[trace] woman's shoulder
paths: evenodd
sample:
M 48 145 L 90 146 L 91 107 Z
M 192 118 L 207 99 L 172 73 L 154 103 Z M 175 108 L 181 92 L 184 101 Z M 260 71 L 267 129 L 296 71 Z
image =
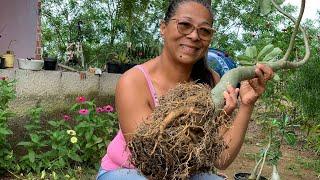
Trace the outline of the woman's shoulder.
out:
M 150 106 L 153 99 L 149 97 L 148 87 L 145 76 L 141 70 L 136 67 L 133 67 L 127 71 L 123 74 L 122 74 L 117 83 L 115 95 L 116 95 L 116 100 L 123 102 L 126 104 L 130 103 L 128 102 L 134 102 L 132 103 L 136 105 L 134 106 L 139 106 L 139 104 L 143 106 L 147 105 L 146 104 Z
M 117 86 L 120 86 L 126 88 L 131 88 L 129 89 L 136 88 L 140 88 L 138 87 L 143 86 L 143 81 L 144 77 L 143 75 L 138 68 L 134 67 L 130 69 L 123 74 L 122 74 L 117 83 Z

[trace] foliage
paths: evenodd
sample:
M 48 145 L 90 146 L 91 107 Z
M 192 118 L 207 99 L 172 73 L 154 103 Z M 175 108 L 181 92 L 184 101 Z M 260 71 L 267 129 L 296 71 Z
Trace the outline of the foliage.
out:
M 7 169 L 11 169 L 14 161 L 15 159 L 13 155 L 13 151 L 7 139 L 8 136 L 12 134 L 12 132 L 9 127 L 7 122 L 9 117 L 13 115 L 8 109 L 8 103 L 15 97 L 14 82 L 16 81 L 12 81 L 8 80 L 4 77 L 0 77 L 0 143 L 0 175 L 6 171 Z
M 111 53 L 122 54 L 120 53 L 127 53 L 126 45 L 128 41 L 135 47 L 159 47 L 159 35 L 158 31 L 159 23 L 159 13 L 155 13 L 163 10 L 163 3 L 152 0 L 130 1 L 122 1 L 118 0 L 112 1 L 108 0 L 102 1 L 84 0 L 86 1 L 74 1 L 76 0 L 67 1 L 47 0 L 42 3 L 42 24 L 44 51 L 50 56 L 58 56 L 61 60 L 65 59 L 66 46 L 68 42 L 82 41 L 86 67 L 91 66 L 96 66 L 100 67 L 104 65 L 107 60 L 107 55 Z M 132 56 L 127 59 L 142 62 L 146 59 Z
M 98 169 L 101 157 L 104 155 L 106 146 L 117 130 L 116 115 L 113 111 L 113 107 L 109 105 L 102 107 L 96 107 L 93 101 L 86 101 L 84 97 L 81 97 L 75 105 L 71 109 L 74 115 L 65 115 L 61 120 L 51 120 L 47 122 L 47 128 L 43 128 L 41 124 L 41 119 L 42 109 L 39 107 L 35 108 L 30 111 L 30 121 L 25 127 L 29 136 L 27 140 L 19 142 L 18 145 L 22 146 L 26 149 L 27 153 L 19 159 L 19 164 L 17 170 L 19 170 L 26 173 L 31 172 L 41 173 L 39 172 L 50 172 L 73 169 L 79 166 Z

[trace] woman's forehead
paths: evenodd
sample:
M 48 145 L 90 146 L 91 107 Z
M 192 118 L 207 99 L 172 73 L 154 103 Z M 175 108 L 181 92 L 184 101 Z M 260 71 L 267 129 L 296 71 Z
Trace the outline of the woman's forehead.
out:
M 197 21 L 197 23 L 206 23 L 211 24 L 212 22 L 212 18 L 211 14 L 207 8 L 201 4 L 196 2 L 190 1 L 189 2 L 185 2 L 179 5 L 177 8 L 174 16 L 183 18 L 188 19 L 193 21 Z

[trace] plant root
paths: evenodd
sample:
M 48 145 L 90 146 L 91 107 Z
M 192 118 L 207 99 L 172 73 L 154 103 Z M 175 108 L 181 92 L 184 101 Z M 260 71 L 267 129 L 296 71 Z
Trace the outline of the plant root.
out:
M 214 112 L 214 105 L 211 99 L 211 94 L 209 86 L 193 83 L 179 84 L 176 88 L 171 90 L 164 96 L 159 99 L 159 106 L 157 106 L 147 122 L 141 124 L 131 140 L 127 143 L 131 153 L 131 163 L 135 165 L 141 173 L 150 179 L 187 179 L 193 174 L 215 170 L 214 163 L 218 160 L 220 153 L 228 147 L 223 140 L 219 132 L 219 127 L 228 127 L 231 122 L 230 117 L 222 113 L 220 117 L 215 117 Z

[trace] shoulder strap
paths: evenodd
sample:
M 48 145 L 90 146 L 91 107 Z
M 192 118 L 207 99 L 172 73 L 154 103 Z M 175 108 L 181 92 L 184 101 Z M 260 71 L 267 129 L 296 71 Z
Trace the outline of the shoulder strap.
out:
M 158 100 L 156 92 L 154 87 L 152 83 L 149 75 L 148 72 L 146 72 L 142 65 L 141 65 L 134 66 L 137 68 L 143 73 L 146 79 L 148 86 L 149 89 L 153 99 L 153 101 L 156 107 L 157 105 L 158 107 Z

